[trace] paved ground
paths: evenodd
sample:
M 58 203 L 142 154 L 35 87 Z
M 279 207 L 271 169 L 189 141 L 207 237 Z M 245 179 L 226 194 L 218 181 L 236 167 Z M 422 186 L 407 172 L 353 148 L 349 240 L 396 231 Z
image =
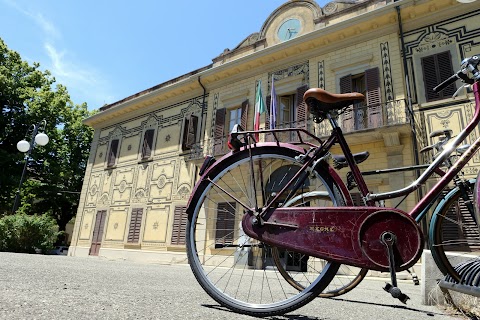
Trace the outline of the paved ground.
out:
M 136 263 L 127 261 L 112 261 L 95 257 L 84 258 L 60 256 L 49 256 L 0 253 L 0 319 L 246 319 L 255 319 L 251 317 L 235 314 L 218 306 L 198 285 L 187 265 L 172 266 Z M 369 279 L 360 284 L 355 290 L 339 298 L 333 299 L 317 299 L 306 306 L 286 316 L 267 318 L 272 320 L 291 319 L 313 320 L 340 319 L 432 319 L 436 320 L 453 319 L 465 319 L 448 311 L 434 307 L 421 305 L 420 288 L 409 281 L 400 283 L 403 291 L 411 297 L 407 306 L 394 300 L 382 290 L 383 281 Z

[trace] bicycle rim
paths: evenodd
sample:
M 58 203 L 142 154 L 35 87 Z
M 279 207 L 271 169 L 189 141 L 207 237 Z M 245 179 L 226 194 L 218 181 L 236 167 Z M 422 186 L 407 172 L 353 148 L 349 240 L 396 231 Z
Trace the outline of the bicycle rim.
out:
M 451 275 L 457 282 L 461 282 L 461 277 L 457 272 L 454 267 L 461 262 L 471 259 L 479 259 L 480 251 L 480 240 L 479 229 L 464 203 L 460 190 L 457 188 L 453 194 L 449 194 L 439 208 L 435 210 L 434 216 L 431 221 L 430 236 L 430 248 L 434 259 L 442 273 Z M 468 195 L 472 200 L 472 194 Z
M 246 236 L 241 229 L 241 220 L 244 213 L 244 207 L 255 208 L 255 200 L 260 208 L 282 188 L 300 167 L 294 158 L 298 153 L 286 148 L 259 147 L 253 149 L 253 175 L 251 171 L 251 163 L 247 150 L 236 155 L 236 161 L 218 169 L 210 177 L 212 181 L 199 191 L 201 194 L 187 225 L 187 249 L 190 265 L 195 276 L 206 292 L 220 304 L 236 312 L 257 316 L 270 316 L 283 314 L 301 307 L 316 297 L 330 283 L 340 265 L 327 262 L 320 272 L 300 290 L 291 286 L 284 278 L 273 261 L 270 246 Z M 330 197 L 331 205 L 337 205 L 342 200 L 339 189 L 325 170 L 320 168 L 314 171 L 298 190 L 305 192 L 313 188 L 325 191 Z M 290 190 L 282 202 L 295 195 Z M 232 195 L 239 201 L 233 200 Z

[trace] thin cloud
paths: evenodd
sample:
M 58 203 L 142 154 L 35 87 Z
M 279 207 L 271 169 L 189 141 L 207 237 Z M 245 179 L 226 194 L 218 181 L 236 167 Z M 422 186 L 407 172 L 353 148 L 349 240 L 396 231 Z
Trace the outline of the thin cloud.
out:
M 32 20 L 38 25 L 40 26 L 43 31 L 49 38 L 53 39 L 61 37 L 61 33 L 55 26 L 52 22 L 47 19 L 40 13 L 33 12 L 27 9 L 20 7 L 17 3 L 12 0 L 4 0 L 4 4 L 5 3 L 18 11 Z
M 59 48 L 57 43 L 62 41 L 62 34 L 52 21 L 40 12 L 35 12 L 27 8 L 23 8 L 19 4 L 12 0 L 3 0 L 3 2 L 15 9 L 37 25 L 44 35 L 43 44 L 44 49 L 49 61 L 41 63 L 44 69 L 48 69 L 55 78 L 58 83 L 64 84 L 67 88 L 73 101 L 78 104 L 83 102 L 87 102 L 90 109 L 100 107 L 106 103 L 110 103 L 114 100 L 113 95 L 109 93 L 109 83 L 98 71 L 74 60 L 67 50 Z M 33 61 L 39 59 L 29 59 Z
M 57 50 L 53 44 L 46 42 L 44 46 L 50 60 L 50 66 L 47 67 L 55 77 L 58 82 L 68 84 L 69 92 L 73 95 L 84 97 L 80 100 L 90 100 L 88 102 L 90 107 L 97 108 L 104 104 L 106 99 L 112 99 L 111 95 L 105 94 L 105 89 L 108 85 L 107 81 L 101 76 L 99 72 L 94 69 L 87 67 L 83 65 L 79 65 L 68 59 L 68 52 Z M 84 102 L 82 101 L 74 101 L 77 103 Z

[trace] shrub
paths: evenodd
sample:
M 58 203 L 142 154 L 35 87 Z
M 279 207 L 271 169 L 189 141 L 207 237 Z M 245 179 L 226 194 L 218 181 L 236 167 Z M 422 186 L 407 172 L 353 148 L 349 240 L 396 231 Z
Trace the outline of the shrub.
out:
M 63 233 L 58 231 L 58 227 L 54 219 L 46 214 L 42 215 L 34 215 L 18 214 L 5 216 L 0 219 L 0 251 L 4 251 L 24 253 L 35 253 L 38 248 L 41 252 L 45 253 L 54 248 L 54 244 L 58 236 Z

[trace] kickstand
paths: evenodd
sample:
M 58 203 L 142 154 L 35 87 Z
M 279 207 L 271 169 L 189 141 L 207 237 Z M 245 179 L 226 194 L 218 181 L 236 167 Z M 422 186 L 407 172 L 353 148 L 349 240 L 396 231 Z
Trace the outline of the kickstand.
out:
M 402 303 L 406 304 L 406 303 L 410 298 L 406 295 L 401 292 L 400 288 L 398 288 L 397 283 L 395 265 L 395 260 L 394 255 L 393 246 L 396 240 L 396 236 L 390 232 L 384 232 L 381 236 L 381 241 L 386 245 L 387 249 L 387 253 L 389 262 L 389 266 L 392 284 L 386 283 L 384 290 L 390 293 L 394 298 L 399 299 Z
M 411 275 L 413 283 L 415 284 L 413 285 L 418 285 L 420 284 L 418 276 L 414 272 L 410 271 L 410 269 L 405 270 Z

